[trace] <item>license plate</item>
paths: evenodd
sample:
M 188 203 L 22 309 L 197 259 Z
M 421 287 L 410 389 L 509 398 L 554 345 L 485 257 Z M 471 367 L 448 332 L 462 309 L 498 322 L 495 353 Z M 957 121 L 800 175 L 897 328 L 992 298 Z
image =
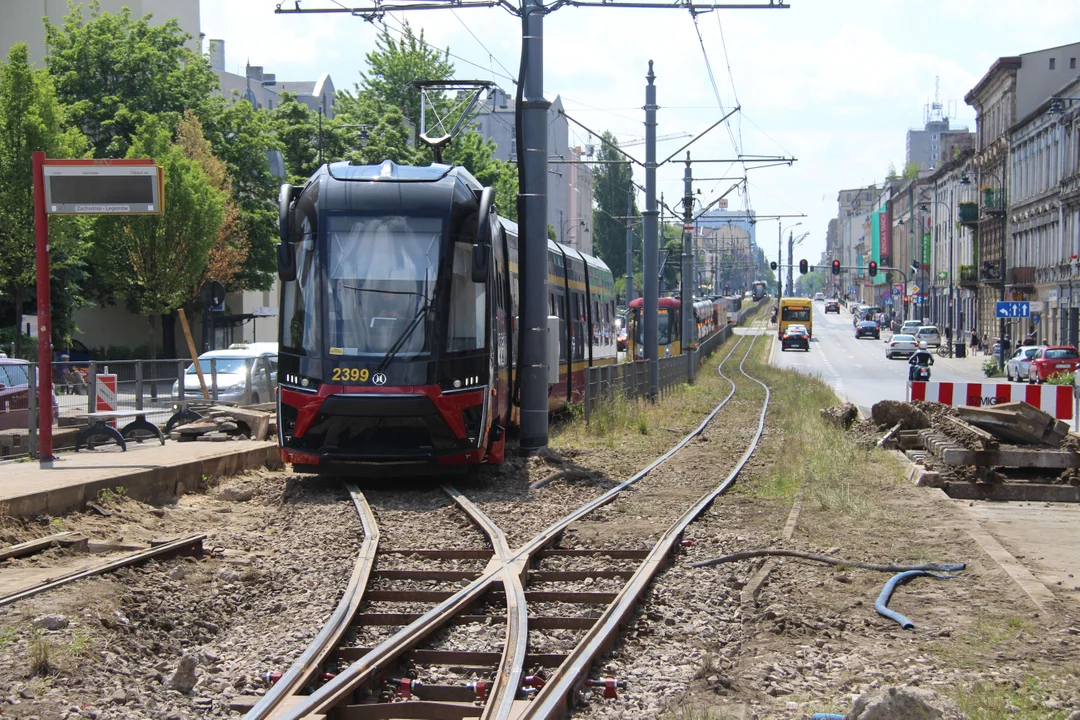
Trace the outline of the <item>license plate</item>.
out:
M 1071 366 L 1068 364 L 1058 364 L 1055 366 L 1059 369 L 1067 369 Z

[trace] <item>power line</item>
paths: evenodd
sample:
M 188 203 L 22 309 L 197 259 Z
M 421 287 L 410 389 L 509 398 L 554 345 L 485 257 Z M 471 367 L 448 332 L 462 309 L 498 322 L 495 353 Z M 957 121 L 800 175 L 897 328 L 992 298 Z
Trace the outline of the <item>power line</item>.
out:
M 425 41 L 415 34 L 412 35 L 413 39 L 428 48 L 440 53 L 444 53 L 449 57 L 477 68 L 491 72 L 495 76 L 505 79 L 515 85 L 517 84 L 517 79 L 509 75 L 498 73 L 487 67 L 450 52 L 446 49 L 436 47 Z M 404 24 L 390 13 L 385 13 L 383 21 L 383 26 L 403 37 L 405 33 Z M 389 28 L 386 23 L 386 18 L 392 19 L 399 24 L 399 28 Z
M 460 17 L 455 11 L 451 10 L 451 12 L 459 22 L 488 54 L 489 56 L 489 61 L 492 60 L 500 65 L 504 72 L 509 76 L 511 75 L 510 71 L 498 60 L 477 36 Z

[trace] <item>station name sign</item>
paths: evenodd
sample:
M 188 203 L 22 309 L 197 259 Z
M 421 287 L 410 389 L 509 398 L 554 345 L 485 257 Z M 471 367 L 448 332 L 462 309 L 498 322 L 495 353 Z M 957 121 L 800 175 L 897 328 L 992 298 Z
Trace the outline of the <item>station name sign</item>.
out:
M 164 171 L 153 164 L 153 160 L 136 163 L 113 161 L 104 164 L 100 161 L 63 161 L 43 166 L 46 213 L 57 215 L 160 215 L 163 210 Z

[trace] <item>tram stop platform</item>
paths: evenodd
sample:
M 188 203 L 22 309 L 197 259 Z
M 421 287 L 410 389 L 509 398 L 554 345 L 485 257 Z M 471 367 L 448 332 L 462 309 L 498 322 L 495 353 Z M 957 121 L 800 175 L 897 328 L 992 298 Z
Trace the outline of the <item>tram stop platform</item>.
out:
M 242 441 L 223 443 L 181 442 L 130 444 L 126 453 L 114 446 L 74 453 L 60 453 L 49 467 L 28 459 L 0 463 L 0 512 L 10 517 L 26 518 L 47 515 L 54 516 L 83 507 L 86 503 L 95 501 L 102 490 L 122 487 L 128 497 L 150 503 L 165 503 L 199 487 L 204 478 L 223 477 L 260 467 L 279 468 L 283 466 L 275 441 Z

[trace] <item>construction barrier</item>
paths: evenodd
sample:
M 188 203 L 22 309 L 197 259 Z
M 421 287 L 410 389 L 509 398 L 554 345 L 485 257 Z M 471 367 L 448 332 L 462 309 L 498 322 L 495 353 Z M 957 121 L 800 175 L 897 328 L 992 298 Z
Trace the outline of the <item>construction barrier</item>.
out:
M 1073 387 L 1069 385 L 1044 385 L 977 383 L 927 382 L 908 382 L 908 401 L 938 402 L 945 405 L 987 407 L 1010 402 L 1026 402 L 1060 420 L 1071 420 L 1073 416 Z
M 96 411 L 115 411 L 118 409 L 117 402 L 117 375 L 113 374 L 97 374 L 96 397 Z M 116 420 L 108 420 L 108 424 L 113 427 L 116 428 Z

